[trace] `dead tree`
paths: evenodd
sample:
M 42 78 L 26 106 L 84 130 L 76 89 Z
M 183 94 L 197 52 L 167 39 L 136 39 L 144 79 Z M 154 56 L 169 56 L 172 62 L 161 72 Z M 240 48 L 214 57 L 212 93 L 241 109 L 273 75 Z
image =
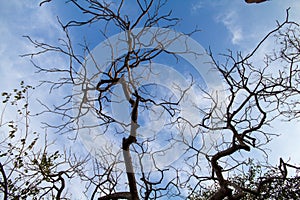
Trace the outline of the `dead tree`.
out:
M 198 104 L 191 104 L 199 113 L 196 124 L 180 115 L 180 104 L 194 84 L 193 80 L 184 87 L 173 86 L 179 91 L 179 96 L 165 94 L 158 96 L 154 88 L 141 87 L 140 80 L 151 74 L 155 74 L 151 64 L 161 55 L 178 59 L 177 53 L 166 48 L 183 35 L 177 35 L 168 29 L 177 24 L 178 18 L 171 18 L 171 13 L 163 14 L 159 12 L 166 1 L 137 0 L 134 8 L 136 12 L 133 17 L 124 11 L 127 2 L 123 0 L 117 3 L 89 0 L 83 2 L 74 0 L 67 2 L 76 7 L 83 15 L 83 21 L 71 20 L 60 23 L 66 35 L 60 47 L 39 42 L 27 37 L 37 48 L 37 52 L 26 55 L 33 57 L 50 52 L 59 52 L 69 60 L 69 66 L 60 68 L 51 68 L 34 63 L 39 72 L 62 74 L 58 80 L 45 80 L 43 84 L 50 84 L 50 90 L 68 86 L 75 88 L 72 93 L 67 95 L 64 102 L 51 108 L 45 105 L 45 112 L 61 116 L 62 124 L 45 124 L 49 127 L 56 128 L 59 133 L 75 132 L 74 140 L 81 131 L 94 136 L 111 137 L 117 135 L 120 143 L 119 151 L 113 152 L 112 145 L 94 142 L 93 145 L 102 150 L 94 152 L 95 156 L 92 173 L 87 173 L 83 170 L 78 173 L 87 186 L 87 194 L 93 193 L 91 199 L 141 199 L 157 199 L 161 197 L 179 195 L 188 188 L 192 188 L 192 193 L 207 182 L 216 182 L 218 189 L 211 199 L 237 199 L 250 190 L 236 185 L 227 177 L 242 170 L 246 160 L 235 155 L 239 153 L 249 152 L 253 149 L 258 149 L 265 153 L 263 146 L 275 135 L 264 130 L 273 122 L 282 116 L 295 120 L 298 116 L 298 105 L 290 97 L 296 98 L 299 93 L 298 86 L 299 82 L 297 64 L 299 54 L 293 52 L 298 46 L 289 39 L 290 34 L 286 35 L 280 32 L 285 26 L 298 26 L 287 19 L 265 37 L 251 53 L 245 56 L 239 52 L 235 58 L 232 52 L 226 55 L 227 61 L 224 65 L 218 63 L 211 54 L 213 64 L 223 79 L 227 94 L 222 100 L 217 95 L 203 90 L 210 106 L 203 108 Z M 171 165 L 160 167 L 154 155 L 163 154 L 168 150 L 159 150 L 151 149 L 149 144 L 157 142 L 156 137 L 138 138 L 139 128 L 143 111 L 151 111 L 152 105 L 157 107 L 168 114 L 169 119 L 167 128 L 176 126 L 176 134 L 180 136 L 167 138 L 172 145 L 168 148 L 172 150 L 173 144 L 181 144 L 186 147 L 182 166 L 177 168 Z M 112 53 L 111 59 L 103 64 L 86 43 L 84 43 L 82 53 L 75 48 L 69 32 L 73 28 L 84 28 L 92 25 L 101 27 L 102 36 L 108 39 L 105 44 Z M 284 35 L 284 47 L 279 56 L 266 56 L 263 67 L 256 67 L 251 61 L 264 41 L 276 32 Z M 124 107 L 129 109 L 128 121 L 123 121 L 113 114 L 109 104 L 125 102 Z M 111 26 L 123 34 L 117 35 L 118 43 L 112 43 L 107 34 Z M 275 72 L 270 66 L 278 61 L 284 61 L 286 65 L 280 65 L 281 69 Z M 114 99 L 116 86 L 120 86 L 124 99 Z M 207 174 L 198 174 L 203 168 L 203 157 L 209 169 Z M 151 161 L 154 169 L 146 171 L 147 159 Z M 208 142 L 209 134 L 224 131 Z M 199 52 L 190 52 L 189 48 L 183 48 L 182 53 L 191 53 L 195 56 Z M 149 28 L 154 28 L 149 37 L 144 41 L 144 36 L 149 33 Z M 137 163 L 140 167 L 138 173 L 133 165 Z M 137 154 L 136 163 L 133 160 L 133 151 Z M 209 143 L 210 147 L 205 149 L 202 143 Z M 99 128 L 97 133 L 93 133 L 94 128 Z M 155 29 L 155 27 L 162 25 L 162 29 Z M 90 73 L 90 66 L 96 70 Z M 121 166 L 126 167 L 123 172 Z
M 299 40 L 297 37 L 299 30 L 298 24 L 289 20 L 289 14 L 287 9 L 287 16 L 284 22 L 278 23 L 278 27 L 268 33 L 254 49 L 254 50 L 245 56 L 241 53 L 237 53 L 236 56 L 231 52 L 225 55 L 226 59 L 225 64 L 219 64 L 211 53 L 214 64 L 222 75 L 228 92 L 225 100 L 220 104 L 225 106 L 214 106 L 208 111 L 203 110 L 205 117 L 197 124 L 190 124 L 194 127 L 198 127 L 211 134 L 217 134 L 219 131 L 219 137 L 215 138 L 213 147 L 208 151 L 204 152 L 202 146 L 196 146 L 192 143 L 185 142 L 191 152 L 195 152 L 194 156 L 190 156 L 189 163 L 192 169 L 193 169 L 190 178 L 194 178 L 199 181 L 196 187 L 201 191 L 208 191 L 206 182 L 215 183 L 213 192 L 209 194 L 209 199 L 215 200 L 228 199 L 242 199 L 248 195 L 259 196 L 263 191 L 263 186 L 270 184 L 274 181 L 285 178 L 287 173 L 287 167 L 281 159 L 280 164 L 281 175 L 275 174 L 267 177 L 262 173 L 258 179 L 258 184 L 247 187 L 243 182 L 237 183 L 234 178 L 239 174 L 245 176 L 249 162 L 256 159 L 257 164 L 265 170 L 273 169 L 275 166 L 268 162 L 268 154 L 265 147 L 277 134 L 276 127 L 281 120 L 290 121 L 298 119 L 299 103 L 294 100 L 299 98 L 299 74 L 298 64 L 300 60 L 299 47 Z M 273 43 L 279 45 L 275 47 L 274 52 L 262 58 L 258 53 L 259 50 L 266 40 L 271 40 L 273 35 L 277 38 Z M 211 168 L 210 176 L 201 173 L 201 164 L 199 158 L 203 154 Z M 261 151 L 262 154 L 266 156 L 265 160 L 258 160 L 246 152 L 251 152 L 256 150 Z M 212 112 L 219 112 L 217 125 L 210 123 L 213 117 Z M 251 59 L 258 58 L 263 62 L 256 63 Z M 190 123 L 181 118 L 182 122 Z M 289 167 L 298 169 L 295 165 Z
M 185 93 L 191 87 L 180 88 L 180 96 L 176 98 L 166 95 L 161 98 L 154 97 L 146 88 L 139 85 L 139 79 L 144 77 L 135 75 L 135 70 L 143 65 L 149 65 L 144 69 L 149 74 L 153 73 L 151 67 L 153 60 L 162 55 L 177 59 L 175 53 L 165 49 L 180 36 L 170 34 L 168 29 L 177 24 L 179 20 L 171 17 L 171 11 L 165 14 L 159 14 L 166 1 L 144 0 L 139 0 L 130 5 L 137 11 L 131 17 L 124 9 L 130 3 L 124 0 L 117 2 L 111 2 L 90 0 L 83 2 L 72 0 L 67 3 L 74 5 L 83 16 L 84 21 L 70 20 L 64 23 L 58 20 L 66 35 L 62 46 L 57 46 L 39 42 L 31 38 L 27 37 L 37 48 L 37 52 L 24 55 L 34 57 L 49 52 L 59 52 L 70 60 L 68 68 L 50 68 L 34 63 L 39 72 L 63 74 L 58 81 L 46 80 L 44 84 L 50 84 L 51 90 L 56 88 L 65 87 L 69 85 L 76 88 L 72 94 L 66 96 L 66 101 L 52 108 L 45 105 L 45 113 L 54 113 L 61 116 L 63 120 L 63 124 L 44 124 L 48 127 L 54 128 L 60 133 L 67 133 L 72 132 L 78 133 L 72 138 L 76 139 L 80 131 L 87 130 L 87 135 L 94 128 L 100 128 L 97 134 L 108 137 L 112 134 L 117 134 L 121 143 L 120 151 L 112 153 L 109 145 L 101 144 L 97 146 L 103 150 L 98 151 L 94 163 L 94 175 L 88 176 L 83 173 L 79 176 L 87 182 L 87 191 L 94 190 L 91 198 L 108 199 L 116 199 L 120 198 L 131 199 L 155 199 L 169 194 L 169 188 L 173 187 L 179 194 L 179 187 L 174 183 L 177 175 L 176 169 L 173 179 L 165 181 L 165 173 L 170 169 L 158 167 L 154 158 L 149 157 L 156 172 L 144 170 L 142 166 L 139 172 L 135 171 L 132 152 L 136 151 L 138 156 L 138 165 L 144 166 L 143 155 L 149 154 L 148 146 L 152 139 L 146 138 L 138 141 L 137 132 L 139 125 L 141 110 L 150 110 L 152 106 L 158 107 L 172 117 L 179 111 L 178 106 Z M 124 33 L 125 38 L 120 38 L 117 44 L 113 46 L 107 39 L 107 46 L 112 53 L 111 62 L 106 62 L 104 68 L 92 50 L 87 45 L 83 44 L 83 52 L 77 54 L 69 33 L 71 29 L 91 26 L 105 27 L 101 30 L 103 38 L 108 38 L 107 33 L 111 27 Z M 126 105 L 130 110 L 129 123 L 121 121 L 111 113 L 107 111 L 109 104 L 114 102 L 114 89 L 117 85 L 122 87 L 121 93 L 125 98 Z M 162 24 L 163 28 L 159 31 L 151 32 L 145 41 L 145 34 L 149 34 L 149 28 L 157 28 Z M 89 119 L 88 113 L 93 113 L 94 118 L 87 124 L 83 124 L 83 119 Z M 124 181 L 124 172 L 118 169 L 121 165 L 125 166 L 127 181 Z M 91 66 L 95 69 L 100 69 L 94 74 L 88 74 Z M 118 191 L 118 186 L 124 184 L 124 189 L 129 191 Z M 119 42 L 120 43 L 121 55 L 116 51 Z M 46 7 L 49 0 L 40 3 Z M 151 154 L 165 153 L 162 151 L 158 151 Z M 187 49 L 183 49 L 181 53 L 186 53 Z M 96 93 L 96 97 L 90 95 Z M 159 180 L 154 180 L 159 176 Z

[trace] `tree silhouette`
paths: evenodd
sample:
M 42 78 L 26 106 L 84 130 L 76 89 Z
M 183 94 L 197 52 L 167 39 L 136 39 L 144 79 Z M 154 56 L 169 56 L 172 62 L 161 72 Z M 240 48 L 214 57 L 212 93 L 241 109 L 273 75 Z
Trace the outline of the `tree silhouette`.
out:
M 238 184 L 237 179 L 242 182 L 246 179 L 250 179 L 249 158 L 256 158 L 248 153 L 255 150 L 267 155 L 265 147 L 276 134 L 270 127 L 281 119 L 289 121 L 298 119 L 299 108 L 298 104 L 299 86 L 298 66 L 299 58 L 299 25 L 289 20 L 288 10 L 286 19 L 264 37 L 251 53 L 246 55 L 230 52 L 225 55 L 226 61 L 220 64 L 214 57 L 212 52 L 207 53 L 214 71 L 218 73 L 217 79 L 222 77 L 224 89 L 216 85 L 217 91 L 210 90 L 197 83 L 193 72 L 187 80 L 188 84 L 180 84 L 175 80 L 169 84 L 170 93 L 154 84 L 143 85 L 143 80 L 156 75 L 164 77 L 163 81 L 170 82 L 167 75 L 172 71 L 155 71 L 159 68 L 164 70 L 163 65 L 156 66 L 155 62 L 160 59 L 172 62 L 181 60 L 180 56 L 187 55 L 192 58 L 204 56 L 190 47 L 188 37 L 193 34 L 177 34 L 172 30 L 180 20 L 171 16 L 171 12 L 161 14 L 167 1 L 137 0 L 134 5 L 130 4 L 136 12 L 130 16 L 126 11 L 127 1 L 114 2 L 90 0 L 82 1 L 71 0 L 67 3 L 75 6 L 82 15 L 82 20 L 72 19 L 66 22 L 58 21 L 65 33 L 65 38 L 60 39 L 61 46 L 37 41 L 28 36 L 25 37 L 36 47 L 37 51 L 24 55 L 32 58 L 54 52 L 63 55 L 69 62 L 67 66 L 59 68 L 53 68 L 32 62 L 40 73 L 55 73 L 59 78 L 55 80 L 43 80 L 43 84 L 48 85 L 52 93 L 58 88 L 67 88 L 65 98 L 52 107 L 41 102 L 45 109 L 44 114 L 53 114 L 62 118 L 53 124 L 46 122 L 47 127 L 55 129 L 60 134 L 72 133 L 74 139 L 89 137 L 86 143 L 91 153 L 79 161 L 76 156 L 66 158 L 61 162 L 67 164 L 67 169 L 59 171 L 53 160 L 57 159 L 57 152 L 48 156 L 46 150 L 32 159 L 35 171 L 45 178 L 41 179 L 52 184 L 45 193 L 54 191 L 53 196 L 58 199 L 62 198 L 61 193 L 65 190 L 64 181 L 76 175 L 86 184 L 84 190 L 89 199 L 147 199 L 172 198 L 176 196 L 186 197 L 188 189 L 192 197 L 210 185 L 214 184 L 213 193 L 204 193 L 211 199 L 239 199 L 251 195 L 257 197 L 266 191 L 265 184 L 279 183 L 287 178 L 288 168 L 298 169 L 298 167 L 282 160 L 278 169 L 274 174 L 267 173 L 255 174 L 255 184 Z M 106 39 L 100 47 L 111 54 L 110 59 L 106 60 L 86 43 L 82 44 L 82 51 L 75 47 L 70 33 L 73 28 L 86 28 L 90 26 L 101 26 L 102 37 Z M 264 63 L 258 65 L 253 61 L 261 47 L 271 36 L 275 36 L 278 45 L 271 54 L 261 58 Z M 157 134 L 151 135 L 140 127 L 146 122 L 152 125 L 148 130 L 156 129 L 155 120 L 143 116 L 146 112 L 168 117 Z M 177 156 L 178 150 L 182 150 L 179 161 L 161 165 L 160 161 L 170 159 L 166 156 L 171 150 L 173 158 Z M 2 188 L 7 195 L 7 174 L 2 170 Z M 120 105 L 128 110 L 129 115 L 113 110 L 112 105 Z M 258 160 L 257 165 L 269 169 L 275 168 L 269 163 Z M 191 93 L 195 88 L 200 88 L 202 98 Z M 107 35 L 111 29 L 121 33 L 113 37 Z M 161 149 L 156 149 L 162 141 L 168 144 Z M 100 140 L 96 138 L 116 138 L 117 141 Z M 158 139 L 163 132 L 168 132 L 162 138 Z M 121 120 L 120 115 L 124 115 L 127 120 Z M 181 49 L 176 48 L 179 40 Z M 196 115 L 192 115 L 191 110 L 196 111 Z M 43 5 L 52 0 L 39 3 Z M 188 111 L 187 116 L 181 113 Z

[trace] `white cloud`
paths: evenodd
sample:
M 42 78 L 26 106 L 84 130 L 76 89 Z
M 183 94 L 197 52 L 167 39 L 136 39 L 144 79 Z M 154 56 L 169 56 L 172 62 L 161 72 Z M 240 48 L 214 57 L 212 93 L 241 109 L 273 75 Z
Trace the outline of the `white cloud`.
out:
M 298 2 L 291 0 L 284 1 L 272 1 L 266 2 L 259 4 L 247 4 L 243 1 L 239 2 L 233 1 L 224 1 L 215 6 L 216 12 L 215 14 L 216 18 L 216 22 L 221 22 L 226 28 L 229 31 L 231 43 L 238 46 L 239 50 L 243 50 L 247 49 L 252 48 L 271 30 L 276 27 L 276 19 L 280 22 L 284 20 L 286 16 L 286 9 L 290 8 L 290 19 L 294 20 L 299 21 L 300 17 L 298 11 L 300 7 Z
M 37 39 L 47 40 L 51 41 L 61 36 L 61 34 L 55 21 L 55 15 L 52 11 L 47 9 L 44 7 L 39 7 L 38 3 L 13 0 L 9 1 L 1 2 L 0 11 L 1 15 L 0 21 L 1 25 L 0 30 L 1 35 L 0 40 L 1 45 L 0 48 L 0 71 L 2 83 L 0 87 L 0 90 L 12 88 L 16 87 L 21 80 L 26 80 L 26 83 L 34 74 L 34 70 L 28 58 L 21 58 L 20 55 L 27 53 L 31 53 L 34 49 L 32 45 L 24 38 L 21 36 L 26 35 L 30 35 Z M 28 82 L 34 82 L 32 79 Z
M 192 3 L 191 10 L 192 13 L 195 13 L 199 11 L 199 9 L 203 8 L 204 4 L 204 2 L 200 0 L 201 1 L 198 1 L 194 3 Z
M 232 10 L 217 17 L 217 21 L 219 21 L 223 23 L 226 27 L 230 33 L 232 38 L 231 37 L 231 42 L 234 44 L 238 44 L 240 41 L 244 39 L 242 29 L 237 20 L 238 20 L 238 13 L 233 10 Z

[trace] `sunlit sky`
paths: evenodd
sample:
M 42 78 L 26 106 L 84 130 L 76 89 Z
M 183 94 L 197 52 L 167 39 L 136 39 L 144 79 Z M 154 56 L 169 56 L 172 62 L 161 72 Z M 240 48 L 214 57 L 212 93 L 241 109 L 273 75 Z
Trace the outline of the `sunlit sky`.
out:
M 202 30 L 191 37 L 199 42 L 206 49 L 211 48 L 212 52 L 216 55 L 220 53 L 226 53 L 228 48 L 234 51 L 241 51 L 245 54 L 251 51 L 262 38 L 271 30 L 276 27 L 276 20 L 283 21 L 286 16 L 286 9 L 290 7 L 290 19 L 300 22 L 300 4 L 299 0 L 272 0 L 259 4 L 247 4 L 242 0 L 170 0 L 165 10 L 171 9 L 173 17 L 178 17 L 182 19 L 178 26 L 176 27 L 176 31 L 185 32 L 190 32 L 197 28 Z M 63 33 L 57 21 L 58 15 L 63 23 L 72 17 L 79 18 L 80 16 L 76 10 L 64 5 L 64 0 L 55 0 L 51 3 L 46 3 L 40 7 L 38 0 L 27 1 L 21 0 L 10 0 L 0 2 L 0 91 L 10 91 L 18 86 L 20 81 L 24 80 L 26 84 L 37 85 L 42 76 L 36 73 L 29 59 L 20 57 L 20 55 L 34 51 L 33 47 L 22 35 L 29 35 L 36 40 L 52 43 L 56 43 L 59 38 L 63 37 Z M 298 143 L 300 140 L 300 124 L 294 123 L 291 125 L 281 125 L 278 130 L 283 135 L 275 139 L 269 144 L 272 149 L 270 158 L 276 163 L 280 155 L 286 160 L 291 159 L 292 163 L 300 163 L 299 147 Z M 47 99 L 48 104 L 55 100 L 54 96 L 48 97 L 48 92 L 44 89 L 38 89 L 30 95 L 33 102 L 36 98 Z M 92 48 L 98 45 L 103 39 L 98 33 L 88 32 L 85 37 Z M 68 62 L 59 58 L 54 58 L 48 57 L 47 59 L 39 60 L 40 63 L 52 65 L 62 65 Z M 72 28 L 71 37 L 82 41 L 82 33 Z M 37 111 L 41 109 L 33 103 L 32 108 Z M 271 50 L 273 44 L 268 44 L 265 50 Z M 127 7 L 128 13 L 135 12 L 129 7 Z M 40 126 L 38 122 L 34 122 L 33 126 Z M 12 114 L 7 114 L 6 117 L 12 117 Z M 117 33 L 114 29 L 112 33 Z

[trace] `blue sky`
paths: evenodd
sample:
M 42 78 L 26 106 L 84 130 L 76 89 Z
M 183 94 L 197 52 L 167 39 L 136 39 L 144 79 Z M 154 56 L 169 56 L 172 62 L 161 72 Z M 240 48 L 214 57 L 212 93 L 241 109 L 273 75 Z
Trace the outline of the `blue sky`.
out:
M 202 31 L 192 36 L 206 48 L 211 47 L 216 53 L 223 52 L 227 49 L 247 50 L 252 47 L 270 30 L 276 26 L 276 20 L 282 21 L 285 17 L 285 10 L 291 6 L 291 18 L 296 20 L 299 19 L 299 14 L 296 13 L 300 6 L 296 0 L 271 0 L 267 2 L 259 4 L 247 4 L 242 0 L 215 0 L 211 1 L 199 0 L 190 0 L 183 2 L 179 0 L 168 1 L 167 6 L 162 9 L 162 12 L 168 12 L 171 8 L 172 12 L 172 16 L 180 18 L 181 22 L 175 27 L 176 31 L 185 32 L 187 33 L 194 30 L 196 27 Z M 62 21 L 66 21 L 71 18 L 80 18 L 81 16 L 74 7 L 67 6 L 61 1 L 54 1 L 55 4 L 44 4 L 45 7 L 49 8 L 55 13 L 61 17 Z M 99 35 L 87 31 L 89 35 L 86 39 L 91 42 L 91 45 L 97 44 L 103 40 Z M 125 6 L 125 10 L 128 10 L 128 14 L 129 16 L 136 11 L 129 6 Z M 78 32 L 73 35 L 82 37 L 82 32 Z M 116 34 L 117 30 L 111 30 L 111 34 Z
M 271 30 L 276 27 L 276 20 L 281 21 L 285 20 L 286 9 L 290 7 L 290 18 L 296 21 L 300 22 L 300 2 L 297 0 L 271 0 L 267 2 L 259 4 L 247 4 L 242 0 L 170 0 L 165 10 L 172 9 L 174 17 L 178 17 L 182 19 L 180 23 L 175 29 L 180 32 L 190 32 L 196 27 L 202 31 L 194 34 L 192 37 L 206 49 L 210 47 L 214 54 L 226 53 L 227 49 L 235 51 L 241 51 L 246 54 Z M 56 16 L 60 16 L 61 20 L 65 22 L 72 17 L 80 18 L 80 14 L 74 9 L 64 5 L 63 1 L 57 0 L 52 3 L 45 3 L 42 7 L 38 7 L 39 1 L 35 0 L 30 1 L 10 0 L 10 1 L 0 1 L 0 75 L 1 79 L 0 86 L 0 91 L 10 91 L 18 86 L 20 81 L 24 80 L 26 84 L 37 85 L 43 77 L 39 74 L 34 73 L 35 71 L 28 58 L 22 58 L 18 55 L 34 51 L 33 47 L 22 35 L 29 35 L 38 40 L 51 43 L 57 43 L 59 38 L 63 37 L 63 33 L 60 28 L 57 22 Z M 299 131 L 300 125 L 294 122 L 293 126 L 287 125 L 280 126 L 278 129 L 281 133 L 288 132 L 288 134 L 284 134 L 270 143 L 270 147 L 274 150 L 270 153 L 270 157 L 275 163 L 280 155 L 287 160 L 290 156 L 293 163 L 300 163 L 300 156 L 294 152 L 299 152 L 297 143 L 300 139 Z M 80 31 L 73 30 L 71 33 L 73 39 L 81 41 L 84 36 L 93 48 L 104 39 L 90 30 Z M 32 100 L 38 98 L 50 104 L 56 100 L 56 95 L 63 96 L 62 92 L 54 95 L 48 94 L 47 88 L 40 88 L 31 94 Z M 63 57 L 54 54 L 53 57 L 43 57 L 36 61 L 41 64 L 47 65 L 58 66 L 68 63 Z M 272 43 L 267 43 L 263 50 L 269 51 L 273 48 Z M 36 104 L 31 107 L 36 112 L 42 109 Z M 39 122 L 33 122 L 33 129 L 40 127 Z M 13 114 L 6 114 L 7 119 L 13 117 Z M 128 7 L 128 13 L 133 12 L 132 8 Z M 116 34 L 117 30 L 111 30 L 111 34 Z
M 177 0 L 173 0 L 168 3 L 167 9 L 173 9 L 173 16 L 178 17 L 182 19 L 181 23 L 176 27 L 176 31 L 188 32 L 193 30 L 196 27 L 201 30 L 192 37 L 206 48 L 210 47 L 215 54 L 226 52 L 227 49 L 237 50 L 248 53 L 267 32 L 276 26 L 276 20 L 282 21 L 285 17 L 285 9 L 291 6 L 291 19 L 299 20 L 300 16 L 297 12 L 300 8 L 300 4 L 295 0 L 273 0 L 259 4 L 247 4 L 241 0 L 216 0 L 212 1 L 190 0 L 184 2 Z M 57 42 L 57 38 L 64 37 L 56 20 L 56 16 L 60 16 L 63 22 L 72 16 L 78 17 L 78 13 L 67 6 L 64 6 L 64 1 L 55 1 L 52 3 L 46 3 L 41 7 L 38 6 L 39 1 L 24 2 L 24 1 L 13 0 L 7 2 L 1 1 L 0 8 L 1 13 L 0 18 L 1 27 L 0 32 L 2 36 L 0 39 L 1 44 L 0 49 L 1 56 L 0 71 L 2 78 L 1 89 L 12 88 L 19 83 L 15 80 L 29 79 L 33 74 L 33 69 L 29 63 L 28 59 L 18 57 L 24 53 L 30 52 L 33 48 L 26 39 L 22 38 L 23 35 L 29 35 L 36 39 L 41 39 L 42 41 Z M 91 34 L 85 38 L 89 41 L 92 47 L 96 45 L 104 39 L 97 34 Z M 73 31 L 72 34 L 78 41 L 82 39 L 82 32 Z

